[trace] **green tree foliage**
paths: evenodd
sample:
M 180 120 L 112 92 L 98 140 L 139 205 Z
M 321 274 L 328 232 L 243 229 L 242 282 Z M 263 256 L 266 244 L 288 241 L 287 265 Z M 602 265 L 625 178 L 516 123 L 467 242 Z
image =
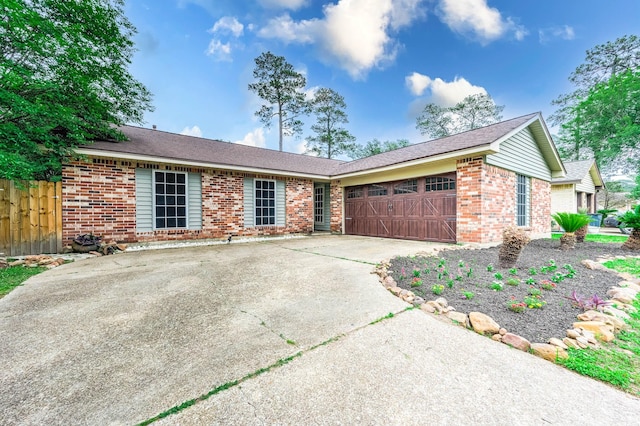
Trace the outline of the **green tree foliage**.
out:
M 635 178 L 635 182 L 636 186 L 635 187 L 631 189 L 629 196 L 630 199 L 636 200 L 640 200 L 640 173 L 638 173 Z
M 628 168 L 626 157 L 636 151 L 625 149 L 630 143 L 629 135 L 625 129 L 630 120 L 629 112 L 638 105 L 637 94 L 635 100 L 623 93 L 624 88 L 637 88 L 638 71 L 640 67 L 640 38 L 634 35 L 630 35 L 596 46 L 586 52 L 585 62 L 577 67 L 568 78 L 575 88 L 571 93 L 561 95 L 551 103 L 559 108 L 550 117 L 551 123 L 562 127 L 558 144 L 561 154 L 566 159 L 575 160 L 594 157 L 599 158 L 598 162 L 603 169 L 608 165 L 617 169 Z M 608 140 L 611 135 L 615 139 L 611 145 Z M 625 95 L 617 99 L 620 94 Z
M 496 105 L 492 98 L 487 94 L 476 94 L 465 97 L 462 101 L 451 107 L 442 107 L 432 103 L 426 105 L 422 113 L 417 118 L 417 123 L 416 128 L 424 135 L 434 138 L 439 138 L 486 126 L 498 122 L 502 119 L 501 113 L 504 109 L 504 106 Z
M 125 136 L 114 127 L 130 122 L 142 123 L 144 112 L 152 109 L 150 92 L 127 71 L 135 48 L 132 39 L 135 29 L 123 14 L 124 0 L 3 0 L 0 12 L 0 178 L 13 179 L 49 179 L 60 175 L 62 162 L 72 156 L 75 148 L 98 138 L 120 140 Z
M 311 126 L 311 130 L 315 132 L 315 136 L 311 136 L 307 138 L 309 147 L 308 151 L 327 158 L 334 158 L 339 155 L 350 152 L 353 149 L 355 138 L 348 130 L 339 125 L 348 123 L 347 113 L 345 112 L 346 104 L 343 97 L 332 89 L 326 88 L 320 88 L 316 92 L 313 98 L 310 102 L 310 110 L 311 114 L 316 116 L 316 123 Z
M 353 149 L 348 154 L 350 158 L 355 159 L 363 158 L 409 146 L 410 142 L 405 139 L 399 139 L 395 141 L 381 141 L 374 138 L 373 140 L 369 141 L 364 145 L 355 145 Z
M 248 85 L 249 90 L 255 93 L 266 102 L 255 114 L 266 128 L 270 128 L 273 118 L 278 116 L 279 140 L 279 150 L 283 151 L 283 137 L 301 135 L 303 123 L 299 118 L 308 112 L 308 104 L 302 91 L 306 85 L 306 78 L 301 74 L 295 71 L 292 65 L 282 56 L 277 56 L 270 52 L 264 52 L 254 60 L 256 65 L 253 71 L 253 77 L 258 81 Z
M 637 147 L 640 141 L 640 67 L 637 71 L 628 70 L 614 75 L 604 82 L 598 83 L 589 90 L 586 96 L 572 108 L 572 119 L 563 125 L 563 136 L 570 140 L 570 145 L 575 153 L 579 153 L 585 149 L 592 154 L 598 164 L 605 164 L 624 156 L 625 158 L 638 159 Z

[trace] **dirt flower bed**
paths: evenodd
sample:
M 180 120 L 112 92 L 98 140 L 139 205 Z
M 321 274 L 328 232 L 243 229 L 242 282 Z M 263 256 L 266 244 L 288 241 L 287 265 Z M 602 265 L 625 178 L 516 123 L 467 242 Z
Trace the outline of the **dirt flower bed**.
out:
M 637 255 L 622 249 L 620 244 L 611 244 L 588 242 L 577 244 L 575 250 L 561 251 L 557 240 L 544 239 L 531 241 L 523 250 L 515 267 L 511 269 L 500 268 L 498 264 L 498 248 L 444 250 L 434 257 L 400 257 L 392 259 L 389 272 L 400 288 L 407 289 L 426 300 L 444 297 L 457 311 L 467 313 L 475 311 L 489 315 L 504 328 L 533 342 L 545 342 L 552 337 L 563 338 L 576 319 L 576 315 L 582 312 L 571 300 L 574 293 L 586 299 L 599 298 L 605 299 L 607 290 L 621 280 L 612 272 L 588 269 L 580 263 L 586 259 L 594 260 L 603 257 Z

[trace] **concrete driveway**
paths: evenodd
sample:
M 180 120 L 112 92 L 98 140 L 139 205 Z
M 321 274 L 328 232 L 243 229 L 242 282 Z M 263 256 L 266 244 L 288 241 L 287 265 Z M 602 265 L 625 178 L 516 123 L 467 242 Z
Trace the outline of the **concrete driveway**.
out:
M 434 246 L 418 242 L 342 236 L 325 236 L 225 245 L 135 252 L 74 262 L 38 275 L 0 301 L 0 424 L 138 424 L 170 410 L 178 412 L 161 419 L 157 424 L 514 424 L 631 424 L 637 421 L 640 400 L 539 359 L 432 318 L 418 310 L 404 311 L 409 306 L 385 291 L 371 272 L 375 262 L 396 255 L 407 255 L 430 249 Z

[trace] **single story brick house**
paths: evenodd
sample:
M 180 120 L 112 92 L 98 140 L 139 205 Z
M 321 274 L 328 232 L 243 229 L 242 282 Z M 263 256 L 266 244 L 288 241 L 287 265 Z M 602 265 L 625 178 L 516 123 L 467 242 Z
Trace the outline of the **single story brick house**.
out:
M 135 242 L 309 233 L 316 231 L 441 242 L 500 242 L 503 228 L 512 225 L 528 227 L 534 237 L 550 235 L 551 180 L 564 176 L 564 168 L 541 115 L 535 113 L 463 133 L 350 162 L 283 152 L 129 126 L 120 128 L 129 140 L 125 142 L 98 141 L 77 150 L 84 158 L 63 166 L 63 238 L 66 243 L 77 235 L 89 232 L 122 242 Z
M 564 162 L 566 173 L 565 177 L 556 177 L 552 179 L 551 192 L 551 201 L 552 213 L 561 212 L 567 212 L 576 213 L 579 208 L 586 208 L 588 213 L 596 213 L 597 209 L 597 191 L 605 186 L 601 174 L 594 159 L 586 160 L 568 162 Z

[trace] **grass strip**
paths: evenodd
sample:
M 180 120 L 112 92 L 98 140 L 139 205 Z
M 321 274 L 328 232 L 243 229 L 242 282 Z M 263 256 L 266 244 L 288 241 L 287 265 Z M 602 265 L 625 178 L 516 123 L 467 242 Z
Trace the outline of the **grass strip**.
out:
M 610 243 L 624 243 L 628 238 L 628 236 L 624 235 L 595 234 L 587 234 L 585 237 L 585 241 L 589 242 Z M 561 233 L 552 233 L 552 239 L 560 239 L 563 234 Z
M 3 297 L 25 281 L 29 278 L 46 270 L 48 268 L 40 267 L 25 267 L 21 265 L 0 269 L 0 298 Z
M 609 269 L 613 269 L 619 272 L 624 272 L 629 273 L 637 277 L 640 277 L 640 258 L 635 258 L 630 257 L 623 259 L 616 259 L 607 261 L 602 264 Z

